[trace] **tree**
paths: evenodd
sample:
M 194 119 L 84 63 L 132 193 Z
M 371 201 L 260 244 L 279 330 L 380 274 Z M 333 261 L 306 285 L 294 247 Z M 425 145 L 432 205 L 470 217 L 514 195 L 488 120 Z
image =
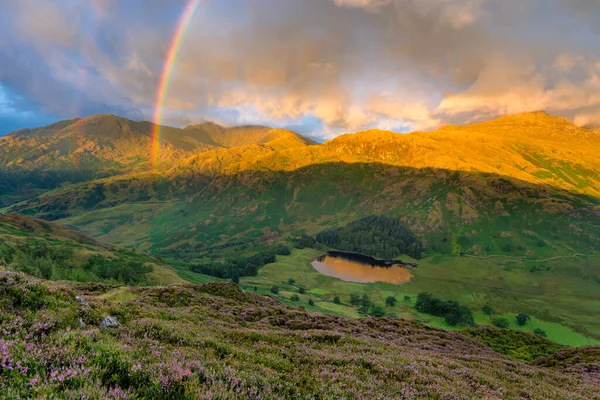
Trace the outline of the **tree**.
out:
M 233 275 L 231 279 L 233 283 L 238 284 L 239 284 L 240 280 L 239 275 L 235 274 L 236 275 Z
M 543 330 L 539 328 L 535 328 L 533 332 L 534 334 L 539 335 L 545 337 L 547 337 L 547 333 Z
M 341 302 L 341 300 L 339 296 L 335 296 L 333 300 L 335 304 L 340 304 Z
M 528 314 L 524 313 L 521 313 L 516 316 L 516 320 L 519 326 L 524 326 L 531 318 Z
M 471 310 L 454 301 L 445 301 L 434 297 L 428 293 L 420 293 L 417 298 L 415 309 L 419 312 L 436 316 L 444 317 L 447 323 L 451 325 L 457 325 L 461 324 L 468 325 L 474 325 L 474 319 Z
M 482 308 L 482 313 L 483 311 L 486 315 L 491 316 L 494 312 L 493 308 L 492 307 L 488 305 L 484 305 Z
M 296 281 L 294 280 L 296 279 L 290 278 L 288 280 L 288 284 L 290 285 L 294 285 Z
M 300 299 L 298 295 L 297 294 L 293 294 L 290 298 L 290 300 L 295 301 L 299 301 Z
M 460 322 L 459 317 L 457 314 L 453 313 L 449 313 L 444 316 L 444 318 L 445 322 L 449 325 L 454 326 L 458 325 Z
M 314 306 L 314 301 L 311 299 L 309 299 L 308 303 L 310 306 Z
M 282 255 L 286 256 L 291 255 L 291 251 L 290 250 L 287 246 L 281 245 L 280 245 L 276 247 L 274 251 L 276 255 Z
M 377 305 L 373 305 L 371 313 L 373 317 L 383 317 L 385 314 L 384 308 L 381 306 Z
M 364 313 L 367 313 L 368 310 L 371 305 L 371 302 L 367 294 L 363 294 L 363 295 L 360 302 L 361 308 L 360 306 L 360 311 Z
M 305 234 L 300 237 L 297 241 L 296 247 L 300 249 L 307 248 L 313 248 L 316 244 L 315 239 L 312 237 Z
M 510 323 L 508 319 L 500 316 L 497 316 L 492 318 L 492 324 L 499 328 L 507 329 L 510 325 Z
M 409 303 L 411 302 L 411 297 L 409 296 L 404 296 L 404 302 Z
M 361 298 L 359 294 L 354 293 L 350 295 L 350 302 L 351 304 L 356 306 L 360 305 L 361 301 Z
M 274 285 L 275 286 L 272 286 L 270 290 L 272 292 L 270 293 L 277 294 L 279 293 L 279 289 L 278 287 Z
M 386 306 L 388 306 L 392 307 L 397 303 L 397 299 L 396 298 L 392 296 L 388 296 L 386 299 Z
M 304 294 L 306 291 L 304 287 L 300 287 L 298 290 L 298 291 L 300 294 Z

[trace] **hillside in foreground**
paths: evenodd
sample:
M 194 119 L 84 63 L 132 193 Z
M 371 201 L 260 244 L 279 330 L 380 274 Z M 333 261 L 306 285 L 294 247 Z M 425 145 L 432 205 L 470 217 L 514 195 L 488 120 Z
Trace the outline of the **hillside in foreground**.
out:
M 600 347 L 574 349 L 565 347 L 550 353 L 552 345 L 539 338 L 524 340 L 526 350 L 535 348 L 539 353 L 534 361 L 527 363 L 513 359 L 492 350 L 479 341 L 454 332 L 447 332 L 399 319 L 366 319 L 354 320 L 309 313 L 301 308 L 286 307 L 271 298 L 242 291 L 232 283 L 216 283 L 148 288 L 117 288 L 100 284 L 70 284 L 39 281 L 14 272 L 0 271 L 0 291 L 1 313 L 0 346 L 3 355 L 0 373 L 0 396 L 4 398 L 82 398 L 97 399 L 154 398 L 187 399 L 197 398 L 306 399 L 360 398 L 364 399 L 417 398 L 443 399 L 458 398 L 521 399 L 597 399 L 600 382 Z M 503 331 L 492 331 L 479 337 L 503 337 Z

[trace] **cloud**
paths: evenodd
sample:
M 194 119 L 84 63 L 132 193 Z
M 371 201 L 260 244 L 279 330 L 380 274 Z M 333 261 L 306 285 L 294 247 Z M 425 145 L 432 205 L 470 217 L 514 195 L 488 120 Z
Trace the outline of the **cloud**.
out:
M 600 31 L 596 22 L 600 16 L 599 2 L 584 0 L 531 0 L 527 2 L 488 0 L 226 0 L 212 1 L 202 0 L 183 40 L 166 97 L 165 122 L 179 124 L 208 119 L 230 124 L 254 122 L 319 130 L 311 133 L 327 137 L 346 131 L 378 127 L 410 129 L 431 129 L 446 123 L 464 123 L 503 114 L 542 109 L 567 117 L 580 124 L 600 123 L 599 77 Z M 100 112 L 111 112 L 137 119 L 151 119 L 158 85 L 174 28 L 186 2 L 96 0 L 88 2 L 72 0 L 25 1 L 3 0 L 4 11 L 0 16 L 0 84 L 27 101 L 15 103 L 15 113 L 30 110 L 66 118 Z

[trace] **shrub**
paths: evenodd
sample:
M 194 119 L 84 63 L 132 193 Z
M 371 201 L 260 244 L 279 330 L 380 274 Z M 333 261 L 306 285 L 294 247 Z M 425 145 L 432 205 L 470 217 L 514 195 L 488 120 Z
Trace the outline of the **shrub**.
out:
M 404 301 L 408 303 L 412 302 L 411 301 L 411 297 L 409 296 L 404 296 Z
M 524 313 L 521 313 L 516 316 L 516 320 L 519 326 L 524 326 L 531 318 L 528 314 Z
M 547 337 L 547 333 L 543 330 L 539 328 L 535 328 L 533 332 L 534 334 L 539 335 L 545 337 Z
M 397 303 L 397 299 L 396 298 L 392 296 L 388 296 L 386 299 L 386 305 L 391 307 L 395 305 Z
M 494 312 L 493 308 L 492 307 L 488 305 L 484 305 L 482 308 L 482 313 L 483 311 L 486 315 L 491 316 Z
M 341 302 L 341 300 L 339 296 L 335 296 L 333 300 L 335 304 L 340 304 Z
M 508 319 L 500 316 L 497 316 L 492 318 L 492 324 L 499 328 L 507 329 L 510 325 L 510 323 Z
M 310 306 L 314 306 L 314 301 L 311 299 L 309 299 L 308 303 Z
M 466 335 L 476 338 L 494 350 L 511 358 L 529 361 L 533 360 L 541 356 L 551 356 L 564 347 L 548 340 L 542 337 L 525 332 L 513 330 L 500 330 L 487 327 L 478 327 L 476 328 L 471 328 L 461 331 Z
M 367 294 L 363 294 L 362 298 L 360 300 L 360 307 L 359 311 L 364 312 L 362 313 L 367 313 L 372 303 L 371 302 L 368 295 Z
M 306 292 L 305 288 L 301 287 L 298 289 L 298 291 L 300 294 L 304 294 Z
M 294 280 L 296 279 L 290 278 L 288 280 L 288 284 L 290 285 L 294 285 L 296 281 Z
M 272 286 L 270 290 L 272 292 L 270 293 L 277 294 L 279 293 L 279 289 L 278 287 L 274 285 L 275 286 Z
M 293 294 L 290 298 L 290 300 L 295 301 L 299 301 L 300 299 L 298 295 L 297 294 Z
M 385 314 L 384 308 L 383 307 L 378 305 L 374 305 L 371 312 L 372 316 L 377 317 L 383 317 Z
M 355 293 L 350 295 L 350 304 L 357 306 L 360 305 L 361 301 L 361 298 L 359 294 L 355 294 Z

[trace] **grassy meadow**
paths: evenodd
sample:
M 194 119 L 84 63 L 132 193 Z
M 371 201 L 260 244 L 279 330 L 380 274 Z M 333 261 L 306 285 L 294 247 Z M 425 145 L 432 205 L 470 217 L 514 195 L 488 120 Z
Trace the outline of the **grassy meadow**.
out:
M 387 296 L 396 296 L 397 302 L 395 306 L 385 308 L 386 314 L 419 321 L 435 327 L 446 329 L 457 329 L 448 325 L 440 318 L 415 312 L 413 305 L 419 292 L 429 292 L 440 298 L 455 300 L 475 311 L 476 323 L 482 325 L 491 325 L 489 318 L 479 311 L 483 305 L 493 306 L 496 315 L 506 316 L 511 322 L 511 328 L 531 332 L 537 328 L 543 329 L 550 339 L 558 343 L 576 346 L 599 344 L 600 328 L 595 317 L 600 309 L 600 299 L 582 304 L 572 295 L 572 291 L 584 288 L 581 281 L 552 273 L 541 275 L 525 270 L 516 269 L 507 274 L 504 266 L 489 260 L 480 260 L 463 257 L 431 257 L 419 261 L 419 267 L 414 269 L 411 281 L 403 285 L 397 285 L 380 282 L 376 283 L 359 283 L 347 282 L 321 274 L 309 264 L 324 251 L 313 249 L 293 249 L 291 256 L 277 256 L 278 262 L 264 266 L 257 277 L 242 277 L 240 284 L 245 290 L 269 293 L 272 286 L 278 286 L 280 298 L 287 304 L 304 306 L 308 309 L 345 317 L 358 317 L 358 308 L 349 304 L 351 294 L 367 294 L 375 304 L 384 306 Z M 534 317 L 523 327 L 518 327 L 513 317 L 520 312 L 526 312 Z M 294 293 L 301 299 L 296 302 L 289 300 Z M 341 304 L 335 304 L 332 299 L 336 296 L 340 296 Z M 305 294 L 298 294 L 299 287 L 305 288 Z M 314 307 L 307 304 L 309 299 L 313 299 Z M 589 311 L 589 316 L 581 312 L 582 308 Z M 289 278 L 295 281 L 293 285 L 289 285 Z M 405 296 L 410 296 L 410 302 L 404 300 Z M 547 301 L 547 296 L 551 296 L 553 301 Z M 538 307 L 543 302 L 543 308 Z M 553 288 L 554 292 L 547 292 Z

